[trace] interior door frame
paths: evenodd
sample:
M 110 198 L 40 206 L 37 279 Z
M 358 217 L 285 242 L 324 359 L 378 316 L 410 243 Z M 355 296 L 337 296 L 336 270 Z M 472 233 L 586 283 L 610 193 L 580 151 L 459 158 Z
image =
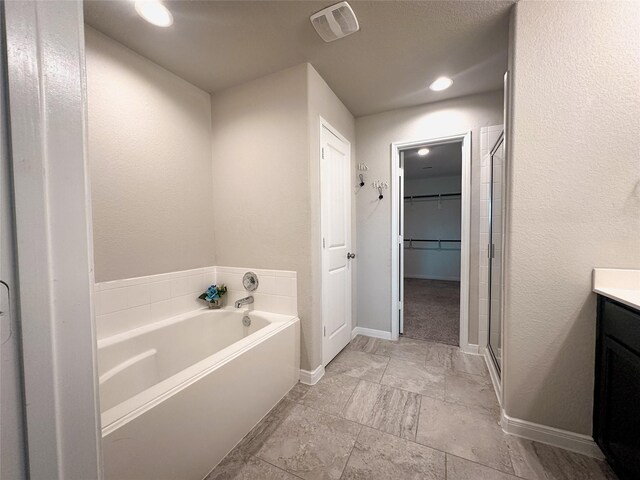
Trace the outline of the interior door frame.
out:
M 320 186 L 319 190 L 320 194 L 320 236 L 319 240 L 321 260 L 321 311 L 320 334 L 322 341 L 322 366 L 326 366 L 327 362 L 325 350 L 325 337 L 324 333 L 327 303 L 325 283 L 327 281 L 325 273 L 326 256 L 323 241 L 325 237 L 326 228 L 324 215 L 323 194 L 322 180 L 323 182 L 322 150 L 323 146 L 322 137 L 323 128 L 325 128 L 346 145 L 349 156 L 348 171 L 351 172 L 351 143 L 336 129 L 326 120 L 321 115 L 319 118 L 319 148 L 318 157 L 320 160 Z M 349 228 L 348 233 L 349 238 L 347 251 L 352 251 L 353 243 L 352 229 L 352 204 L 351 189 L 346 197 L 349 204 L 347 210 Z M 349 282 L 350 288 L 348 312 L 349 312 L 349 331 L 353 332 L 353 317 L 352 313 L 353 299 L 353 269 L 349 267 Z M 351 175 L 348 175 L 346 180 L 351 181 Z
M 462 142 L 461 201 L 461 237 L 460 334 L 459 345 L 462 350 L 469 353 L 478 353 L 477 346 L 471 346 L 468 342 L 469 312 L 470 243 L 471 223 L 471 147 L 472 135 L 470 130 L 458 134 L 442 137 L 429 137 L 417 140 L 394 142 L 391 145 L 391 232 L 392 258 L 391 273 L 391 339 L 396 341 L 399 337 L 399 326 L 400 315 L 399 310 L 402 306 L 401 291 L 399 287 L 400 257 L 398 245 L 402 245 L 403 238 L 397 234 L 400 224 L 400 195 L 403 185 L 400 184 L 400 152 L 414 147 L 446 143 Z
M 6 62 L 15 212 L 15 229 L 18 277 L 17 298 L 22 337 L 22 356 L 28 471 L 29 479 L 55 480 L 68 478 L 99 479 L 103 477 L 93 298 L 94 270 L 90 195 L 86 149 L 86 84 L 83 9 L 81 1 L 50 1 L 23 0 L 19 2 L 5 2 L 0 8 L 4 8 L 6 47 L 2 61 Z

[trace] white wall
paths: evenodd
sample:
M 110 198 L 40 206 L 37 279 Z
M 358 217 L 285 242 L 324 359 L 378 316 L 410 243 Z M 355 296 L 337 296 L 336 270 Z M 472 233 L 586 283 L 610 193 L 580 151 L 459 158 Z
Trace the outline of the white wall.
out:
M 502 123 L 503 109 L 502 91 L 499 91 L 361 117 L 356 119 L 357 161 L 366 163 L 370 169 L 366 173 L 368 182 L 375 180 L 391 182 L 391 142 L 415 140 L 453 135 L 472 130 L 472 221 L 470 249 L 471 253 L 469 342 L 477 343 L 478 324 L 477 292 L 478 266 L 479 181 L 479 168 L 480 162 L 479 127 Z M 357 309 L 358 326 L 387 331 L 391 330 L 391 204 L 389 194 L 379 203 L 376 192 L 367 187 L 357 192 L 358 270 L 358 290 L 367 294 L 358 296 Z
M 461 221 L 461 197 L 443 197 L 439 202 L 437 198 L 427 199 L 418 199 L 404 202 L 404 235 L 406 239 L 414 238 L 431 239 L 460 239 Z M 460 281 L 460 243 L 442 243 L 439 250 L 438 243 L 433 242 L 425 243 L 414 243 L 411 249 L 405 241 L 404 260 L 404 277 L 409 278 L 416 278 Z M 461 188 L 461 176 L 456 176 L 416 179 L 404 178 L 404 196 L 437 194 L 442 193 L 459 193 Z
M 521 1 L 515 5 L 514 42 L 511 57 L 513 114 L 508 149 L 507 236 L 505 272 L 505 332 L 504 407 L 510 416 L 587 435 L 591 433 L 596 313 L 596 297 L 591 291 L 592 267 L 640 268 L 640 49 L 640 4 L 636 2 L 585 2 Z
M 215 261 L 211 182 L 211 116 L 210 95 L 91 28 L 86 26 L 86 51 L 88 98 L 88 153 L 91 177 L 95 271 L 97 282 L 162 273 L 212 265 Z
M 354 123 L 351 115 L 310 65 L 303 64 L 215 94 L 212 99 L 214 187 L 214 204 L 220 206 L 215 215 L 216 255 L 218 264 L 234 266 L 252 265 L 259 268 L 297 271 L 298 281 L 298 309 L 301 320 L 301 369 L 312 370 L 320 365 L 322 353 L 321 342 L 319 243 L 319 114 L 324 117 L 354 144 Z

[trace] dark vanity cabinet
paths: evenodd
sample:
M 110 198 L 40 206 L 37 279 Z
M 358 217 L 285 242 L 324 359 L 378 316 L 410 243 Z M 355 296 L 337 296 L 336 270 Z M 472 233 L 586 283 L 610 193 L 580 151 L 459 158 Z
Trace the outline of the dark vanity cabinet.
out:
M 640 479 L 640 311 L 600 295 L 598 297 L 596 359 L 594 403 L 594 438 L 610 464 L 621 480 Z

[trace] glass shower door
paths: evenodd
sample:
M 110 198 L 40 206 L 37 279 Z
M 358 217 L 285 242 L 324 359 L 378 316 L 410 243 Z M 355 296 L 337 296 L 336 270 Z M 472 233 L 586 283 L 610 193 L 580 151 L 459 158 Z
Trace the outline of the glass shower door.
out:
M 503 220 L 503 192 L 504 180 L 503 176 L 504 154 L 504 136 L 502 133 L 490 153 L 490 183 L 489 206 L 489 233 L 488 312 L 488 345 L 489 351 L 498 372 L 501 373 L 502 363 L 502 349 L 501 338 L 502 322 L 501 301 L 503 269 L 502 260 L 503 240 L 502 236 Z

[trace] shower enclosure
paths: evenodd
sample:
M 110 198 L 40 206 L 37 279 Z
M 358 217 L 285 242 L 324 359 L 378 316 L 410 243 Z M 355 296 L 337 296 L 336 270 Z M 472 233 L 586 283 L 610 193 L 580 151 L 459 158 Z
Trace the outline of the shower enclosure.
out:
M 504 157 L 504 131 L 499 137 L 490 153 L 489 171 L 490 175 L 488 215 L 489 219 L 488 272 L 488 346 L 489 352 L 498 373 L 501 374 L 502 364 L 502 354 L 501 333 L 502 329 L 501 290 L 503 271 L 502 259 L 503 241 L 503 215 Z

